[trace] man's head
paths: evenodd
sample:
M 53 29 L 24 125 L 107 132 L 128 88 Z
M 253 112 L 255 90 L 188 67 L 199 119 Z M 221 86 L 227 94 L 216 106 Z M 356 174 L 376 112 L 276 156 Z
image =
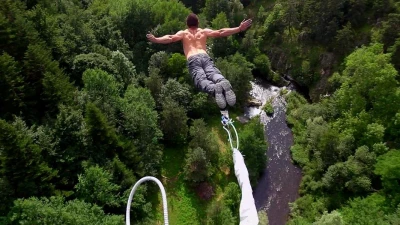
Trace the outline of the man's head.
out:
M 190 14 L 189 14 L 186 20 L 186 23 L 189 28 L 197 28 L 198 26 L 198 18 L 196 14 L 192 13 Z

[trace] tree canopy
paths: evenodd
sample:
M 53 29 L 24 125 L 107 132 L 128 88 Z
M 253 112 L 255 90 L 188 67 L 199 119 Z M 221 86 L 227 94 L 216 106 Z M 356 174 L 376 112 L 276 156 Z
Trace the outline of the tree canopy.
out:
M 238 222 L 239 189 L 232 181 L 233 164 L 219 122 L 220 113 L 213 97 L 196 89 L 189 73 L 181 43 L 159 45 L 147 42 L 146 35 L 149 31 L 158 37 L 186 29 L 185 19 L 190 12 L 198 13 L 200 27 L 216 29 L 238 26 L 244 18 L 253 18 L 253 25 L 249 30 L 224 38 L 208 39 L 207 50 L 221 73 L 230 81 L 237 97 L 237 105 L 230 109 L 233 115 L 241 114 L 249 101 L 250 83 L 255 77 L 281 87 L 289 81 L 304 94 L 292 90 L 285 98 L 287 105 L 287 121 L 294 135 L 294 144 L 291 148 L 293 162 L 302 168 L 303 176 L 298 199 L 292 204 L 289 224 L 399 224 L 399 178 L 400 122 L 400 6 L 398 1 L 382 0 L 259 0 L 167 0 L 31 0 L 27 1 L 1 0 L 0 12 L 0 190 L 0 224 L 122 224 L 128 193 L 135 181 L 146 175 L 156 176 L 169 186 L 173 205 L 183 211 L 192 224 L 232 224 Z M 241 146 L 252 182 L 255 186 L 261 170 L 265 167 L 267 145 L 260 120 L 254 119 L 239 128 Z M 132 206 L 132 217 L 138 224 L 154 224 L 161 218 L 156 212 L 160 203 L 154 187 L 145 185 L 139 189 Z M 211 196 L 205 201 L 200 200 L 199 193 Z M 264 223 L 268 223 L 265 215 L 260 213 Z

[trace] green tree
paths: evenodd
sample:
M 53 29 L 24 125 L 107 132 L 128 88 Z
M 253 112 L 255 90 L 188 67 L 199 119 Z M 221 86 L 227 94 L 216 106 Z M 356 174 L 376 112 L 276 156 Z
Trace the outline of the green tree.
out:
M 157 69 L 159 74 L 165 79 L 168 78 L 168 73 L 167 75 L 168 69 L 169 54 L 164 51 L 159 51 L 151 55 L 151 56 L 148 63 L 149 64 L 148 69 L 149 75 L 154 74 L 154 72 L 153 71 Z
M 116 69 L 117 74 L 115 74 L 118 82 L 123 83 L 125 88 L 129 85 L 132 84 L 136 84 L 137 80 L 136 68 L 135 67 L 131 61 L 121 52 L 117 50 L 118 51 L 113 51 L 111 55 L 111 60 L 113 64 Z
M 254 59 L 261 54 L 262 45 L 260 45 L 262 41 L 262 37 L 256 29 L 248 29 L 245 33 L 243 38 L 240 44 L 240 53 L 244 55 L 248 61 L 252 62 L 252 60 L 255 64 Z
M 81 54 L 76 56 L 73 61 L 73 78 L 76 82 L 76 83 L 80 84 L 82 80 L 82 76 L 86 69 L 99 69 L 110 74 L 117 74 L 116 70 L 113 63 L 105 56 L 101 54 L 97 53 L 89 53 L 87 54 Z
M 98 205 L 102 207 L 106 205 L 111 206 L 119 206 L 118 191 L 121 187 L 119 185 L 112 183 L 112 175 L 97 165 L 93 166 L 86 165 L 86 167 L 83 174 L 78 174 L 78 182 L 75 188 L 77 197 L 82 200 L 86 202 Z
M 208 209 L 207 215 L 207 225 L 218 225 L 231 224 L 235 224 L 236 220 L 236 219 L 232 214 L 232 213 L 227 206 L 222 203 L 224 202 L 218 201 L 214 201 Z
M 384 204 L 385 198 L 380 195 L 375 193 L 365 198 L 356 198 L 350 201 L 350 203 L 340 211 L 346 224 L 352 224 L 356 225 L 367 224 L 385 224 L 383 221 L 383 217 L 385 209 Z
M 18 198 L 34 196 L 46 196 L 54 193 L 54 186 L 52 182 L 57 175 L 57 171 L 49 167 L 48 163 L 44 160 L 42 155 L 43 153 L 41 148 L 33 142 L 32 135 L 24 123 L 22 123 L 20 127 L 16 127 L 3 120 L 0 120 L 0 147 L 1 151 L 0 158 L 0 176 L 9 186 L 13 193 L 12 196 Z
M 391 59 L 391 63 L 393 64 L 397 71 L 400 71 L 400 37 L 398 38 L 397 38 L 395 43 L 394 45 L 390 47 L 388 51 L 390 52 L 392 56 Z
M 87 11 L 85 12 L 89 11 L 92 16 L 89 24 L 94 32 L 98 45 L 108 49 L 114 52 L 119 52 L 125 56 L 129 59 L 132 59 L 132 50 L 123 37 L 121 31 L 118 27 L 119 23 L 119 18 L 117 19 L 115 13 L 122 13 L 127 7 L 123 8 L 122 4 L 126 4 L 130 1 L 107 2 L 99 1 L 92 1 Z M 112 9 L 113 6 L 118 6 L 118 12 L 114 12 Z M 96 44 L 94 48 L 98 47 Z
M 62 37 L 61 46 L 56 50 L 61 53 L 59 57 L 60 63 L 63 66 L 67 68 L 72 68 L 74 59 L 78 55 L 83 54 L 87 54 L 93 51 L 94 47 L 97 43 L 96 34 L 91 25 L 92 22 L 96 21 L 90 13 L 79 7 L 79 4 L 67 1 L 60 1 L 57 5 L 53 5 L 49 4 L 45 7 L 54 8 L 55 12 L 58 16 L 57 21 L 58 25 L 61 29 L 60 28 L 61 39 Z
M 245 155 L 244 159 L 248 169 L 250 181 L 254 184 L 256 183 L 260 173 L 265 167 L 267 162 L 266 152 L 267 150 L 267 145 L 264 139 L 264 133 L 263 126 L 258 119 L 255 119 L 246 124 L 239 137 L 240 145 L 240 149 L 243 155 Z
M 189 79 L 189 74 L 186 63 L 187 63 L 186 57 L 182 54 L 178 53 L 173 53 L 168 60 L 167 67 L 168 78 L 175 78 L 181 82 L 186 81 L 191 82 L 191 79 Z
M 383 22 L 382 30 L 382 40 L 381 40 L 384 45 L 384 49 L 386 50 L 387 49 L 394 44 L 395 44 L 396 39 L 400 38 L 400 25 L 399 27 L 400 19 L 400 13 L 390 13 L 392 14 L 388 14 L 388 18 L 387 21 Z
M 59 19 L 59 15 L 54 14 L 49 8 L 42 0 L 40 3 L 36 4 L 33 8 L 28 11 L 25 11 L 26 18 L 31 23 L 33 28 L 37 31 L 38 37 L 45 42 L 47 47 L 52 50 L 52 56 L 58 61 L 61 57 L 63 46 L 63 34 L 61 33 L 61 29 L 58 25 Z
M 341 5 L 346 1 L 342 0 L 336 0 L 324 2 L 321 2 L 313 0 L 305 0 L 302 4 L 300 15 L 302 23 L 301 22 L 302 30 L 306 31 L 310 39 L 319 43 L 324 44 L 330 43 L 333 39 L 337 31 L 340 27 L 340 21 L 342 21 L 344 16 L 342 11 L 340 9 Z
M 178 144 L 182 143 L 186 141 L 187 135 L 189 129 L 187 124 L 188 118 L 186 114 L 185 109 L 176 102 L 170 99 L 166 99 L 163 104 L 163 109 L 161 113 L 161 126 L 164 136 L 165 141 L 171 144 Z
M 399 168 L 400 154 L 399 150 L 391 150 L 385 154 L 378 157 L 377 162 L 375 166 L 375 174 L 381 176 L 382 183 L 384 192 L 388 194 L 392 198 L 390 198 L 392 206 L 397 206 L 400 202 L 400 197 L 399 193 L 400 187 L 398 181 L 400 177 Z
M 241 191 L 237 183 L 231 182 L 225 187 L 224 191 L 224 195 L 223 199 L 226 206 L 228 206 L 233 214 L 234 215 L 235 215 L 239 212 L 239 208 L 241 197 Z
M 205 151 L 202 148 L 198 147 L 194 149 L 189 149 L 188 153 L 186 154 L 184 171 L 185 175 L 185 180 L 186 180 L 192 183 L 199 183 L 206 180 L 209 177 L 213 174 L 210 161 L 207 158 Z
M 189 85 L 184 83 L 180 83 L 175 79 L 168 79 L 166 83 L 162 86 L 160 96 L 161 103 L 167 101 L 167 99 L 170 99 L 176 102 L 181 106 L 187 111 L 189 110 L 189 105 L 191 101 L 192 96 Z
M 6 178 L 0 177 L 0 187 L 3 191 L 0 194 L 0 200 L 2 203 L 0 206 L 0 211 L 1 215 L 5 215 L 6 215 L 13 203 L 14 197 L 13 199 L 13 194 L 14 194 L 9 183 Z M 3 216 L 0 217 L 0 222 L 2 222 L 4 220 Z
M 152 69 L 152 71 L 150 73 L 149 77 L 145 78 L 145 85 L 150 91 L 152 96 L 155 101 L 158 108 L 160 108 L 162 103 L 160 97 L 161 92 L 163 85 L 163 80 L 161 76 L 159 74 L 159 69 Z
M 137 87 L 130 85 L 127 89 L 119 107 L 121 114 L 121 118 L 120 122 L 123 133 L 126 137 L 133 137 L 133 141 L 136 148 L 140 154 L 144 163 L 144 172 L 148 175 L 156 175 L 161 161 L 162 152 L 158 142 L 162 137 L 162 133 L 158 125 L 158 114 L 155 110 L 155 102 L 148 89 Z
M 323 212 L 327 211 L 326 204 L 326 199 L 322 197 L 315 197 L 309 194 L 305 194 L 299 198 L 293 203 L 290 203 L 291 213 L 291 215 L 297 220 L 292 220 L 290 224 L 289 222 L 288 224 L 293 225 L 297 224 L 304 225 L 309 224 L 317 218 L 322 217 L 320 216 L 324 213 Z
M 270 40 L 269 41 L 269 42 L 276 43 L 280 43 L 281 41 L 281 35 L 279 34 L 282 34 L 284 29 L 284 17 L 285 13 L 283 5 L 280 3 L 278 3 L 274 5 L 273 9 L 268 15 L 264 22 L 263 27 L 264 29 L 262 34 L 264 37 L 264 44 L 267 39 Z
M 288 28 L 286 28 L 289 34 L 290 43 L 291 42 L 296 34 L 296 30 L 299 26 L 299 12 L 298 8 L 300 4 L 297 0 L 285 0 L 287 1 L 282 1 L 282 3 L 284 10 L 283 20 L 287 27 Z M 261 11 L 261 6 L 260 9 Z
M 53 129 L 55 139 L 51 142 L 55 144 L 54 150 L 54 154 L 50 154 L 51 158 L 49 162 L 53 167 L 59 171 L 59 177 L 58 188 L 70 190 L 77 181 L 76 175 L 82 170 L 81 166 L 81 162 L 90 158 L 90 156 L 87 151 L 87 125 L 86 125 L 82 110 L 76 109 L 70 106 L 60 105 L 59 113 L 54 123 Z
M 276 82 L 280 81 L 276 79 L 276 76 L 273 76 L 273 74 L 271 70 L 271 64 L 268 58 L 265 54 L 262 54 L 257 56 L 254 59 L 254 64 L 255 68 L 259 70 L 259 72 L 262 76 L 262 77 L 267 79 L 268 80 L 273 80 L 271 81 Z M 277 78 L 279 78 L 278 76 Z
M 99 206 L 88 203 L 78 200 L 74 200 L 66 202 L 62 197 L 39 198 L 33 197 L 28 199 L 19 199 L 14 202 L 14 205 L 8 215 L 8 222 L 11 224 L 41 224 L 45 225 L 60 224 L 93 225 L 98 224 L 115 225 L 124 223 L 124 219 L 122 216 L 112 215 L 106 215 Z
M 0 49 L 5 52 L 9 54 L 17 60 L 22 60 L 24 56 L 26 49 L 29 44 L 35 44 L 38 40 L 38 33 L 35 29 L 32 23 L 28 21 L 24 14 L 25 14 L 26 5 L 22 2 L 9 0 L 2 1 L 2 6 L 0 9 L 0 28 L 3 32 L 0 37 Z
M 133 186 L 137 181 L 132 170 L 131 170 L 122 162 L 116 156 L 110 165 L 110 169 L 112 173 L 112 183 L 116 184 L 120 184 L 119 193 L 123 193 L 120 199 L 118 199 L 121 206 L 118 211 L 121 213 L 125 212 L 126 202 L 129 197 L 130 192 Z M 133 198 L 131 206 L 131 221 L 140 221 L 152 218 L 152 203 L 145 198 L 153 193 L 149 191 L 146 183 L 144 183 L 137 189 Z
M 344 223 L 343 219 L 341 215 L 338 211 L 333 211 L 330 213 L 324 212 L 324 213 L 317 221 L 312 224 L 314 225 L 344 225 Z
M 368 47 L 364 47 L 357 50 L 347 57 L 346 64 L 346 68 L 343 72 L 343 77 L 344 81 L 341 87 L 335 94 L 338 106 L 342 110 L 351 114 L 355 115 L 363 111 L 368 112 L 373 119 L 380 118 L 376 121 L 384 126 L 391 123 L 391 119 L 399 110 L 398 103 L 400 100 L 397 89 L 399 85 L 396 77 L 398 73 L 389 62 L 391 57 L 387 54 L 382 54 L 382 44 L 374 44 Z
M 24 105 L 24 78 L 19 67 L 18 62 L 15 61 L 13 57 L 4 52 L 0 57 L 0 94 L 2 97 L 0 100 L 0 114 L 2 118 L 10 118 L 12 114 L 17 114 L 21 110 Z
M 44 111 L 51 115 L 56 113 L 58 103 L 70 104 L 72 100 L 75 89 L 69 81 L 68 79 L 58 66 L 58 62 L 52 60 L 50 53 L 43 44 L 30 44 L 25 54 L 24 65 L 24 70 L 25 78 L 24 83 L 29 83 L 30 85 L 26 88 L 24 93 L 26 97 L 25 101 L 27 105 L 26 114 L 28 114 L 30 118 L 38 119 L 44 116 Z
M 87 138 L 89 138 L 88 145 L 88 154 L 93 161 L 98 164 L 103 165 L 109 160 L 113 158 L 117 154 L 122 152 L 122 150 L 116 133 L 114 127 L 109 125 L 105 116 L 94 104 L 88 102 L 86 109 L 85 121 L 87 125 Z
M 329 167 L 322 180 L 325 186 L 329 189 L 334 188 L 334 190 L 341 189 L 346 189 L 349 191 L 356 193 L 362 193 L 366 192 L 371 191 L 371 179 L 373 171 L 373 166 L 376 161 L 376 157 L 374 153 L 369 151 L 368 147 L 362 146 L 357 149 L 354 156 L 350 156 L 346 162 L 342 163 L 337 163 Z
M 207 93 L 201 92 L 197 92 L 199 93 L 194 94 L 191 102 L 189 106 L 190 110 L 188 114 L 190 118 L 205 118 L 209 115 L 212 114 L 210 110 L 209 109 L 213 107 L 215 107 L 215 100 L 210 97 Z
M 352 28 L 351 23 L 347 23 L 342 29 L 337 31 L 337 33 L 335 37 L 336 40 L 335 47 L 339 53 L 339 54 L 346 55 L 350 52 L 351 52 L 354 47 L 355 32 L 354 31 Z
M 89 69 L 84 72 L 83 77 L 84 87 L 82 91 L 86 94 L 86 101 L 94 103 L 106 116 L 108 120 L 111 124 L 115 124 L 117 119 L 116 111 L 120 102 L 121 83 L 118 83 L 116 79 L 111 75 L 101 70 L 97 69 Z
M 203 119 L 197 119 L 195 120 L 194 120 L 189 132 L 190 134 L 191 140 L 189 143 L 189 147 L 193 149 L 198 148 L 198 147 L 204 150 L 207 158 L 209 160 L 214 164 L 216 164 L 218 159 L 218 144 L 217 140 L 210 130 L 207 126 Z
M 210 21 L 217 17 L 218 14 L 223 12 L 225 15 L 229 15 L 230 8 L 229 7 L 229 1 L 223 0 L 215 0 L 217 1 L 211 0 L 206 0 L 205 2 L 205 6 L 202 10 L 202 11 L 205 15 L 207 20 Z

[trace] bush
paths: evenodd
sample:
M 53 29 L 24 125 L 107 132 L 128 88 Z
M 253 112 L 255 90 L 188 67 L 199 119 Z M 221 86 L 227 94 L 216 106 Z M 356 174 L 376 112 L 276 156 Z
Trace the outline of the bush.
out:
M 266 113 L 268 115 L 273 115 L 274 111 L 273 104 L 272 106 L 272 101 L 268 101 L 264 106 L 263 109 Z
M 206 158 L 206 153 L 202 148 L 198 147 L 194 149 L 189 149 L 188 153 L 186 155 L 184 171 L 185 176 L 185 180 L 187 180 L 190 182 L 194 183 L 198 183 L 204 181 L 210 176 L 213 174 L 210 161 Z
M 264 138 L 264 133 L 263 126 L 258 119 L 252 119 L 249 123 L 245 125 L 244 129 L 240 131 L 241 134 L 239 138 L 240 142 L 240 149 L 241 153 L 247 157 L 243 158 L 248 169 L 250 180 L 254 186 L 258 178 L 260 173 L 264 170 L 267 161 L 266 152 L 268 147 L 266 142 Z

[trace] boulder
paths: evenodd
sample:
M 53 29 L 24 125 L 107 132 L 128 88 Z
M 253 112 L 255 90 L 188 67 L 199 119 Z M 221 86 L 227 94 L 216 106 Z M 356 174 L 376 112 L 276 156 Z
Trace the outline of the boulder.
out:
M 249 118 L 245 116 L 239 116 L 235 118 L 241 123 L 244 124 L 249 122 L 250 118 Z
M 262 104 L 261 100 L 255 99 L 250 99 L 249 101 L 248 99 L 247 106 L 250 107 L 258 107 L 262 105 Z

